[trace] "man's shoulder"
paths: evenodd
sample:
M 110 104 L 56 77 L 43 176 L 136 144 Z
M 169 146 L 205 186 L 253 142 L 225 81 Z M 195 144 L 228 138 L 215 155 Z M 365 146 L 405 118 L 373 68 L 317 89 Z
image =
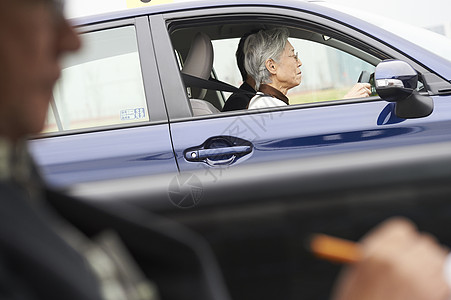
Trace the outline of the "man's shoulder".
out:
M 252 97 L 248 95 L 239 93 L 234 93 L 226 101 L 222 111 L 238 110 L 242 109 L 246 109 L 249 102 Z
M 10 182 L 0 181 L 0 217 L 3 213 L 8 214 L 12 210 L 20 210 L 25 207 L 28 207 L 26 196 L 27 196 L 26 192 Z
M 239 87 L 242 90 L 244 90 L 255 94 L 256 92 L 256 90 L 250 85 L 246 82 L 242 82 L 244 83 Z
M 242 90 L 247 92 L 249 93 L 241 92 L 236 92 L 231 95 L 227 100 L 222 110 L 223 111 L 228 111 L 246 109 L 248 105 L 250 100 L 253 96 L 254 93 L 255 95 L 255 90 L 248 84 L 245 82 L 240 86 L 240 90 Z

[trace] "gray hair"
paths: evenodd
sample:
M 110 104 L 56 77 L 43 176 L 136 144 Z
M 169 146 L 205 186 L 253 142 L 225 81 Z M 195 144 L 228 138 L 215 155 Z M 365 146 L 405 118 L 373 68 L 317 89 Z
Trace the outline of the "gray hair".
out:
M 272 59 L 276 62 L 278 62 L 282 53 L 283 53 L 285 47 L 289 36 L 289 32 L 287 28 L 280 27 L 267 30 L 263 30 L 251 35 L 247 38 L 244 46 L 245 60 L 245 68 L 248 74 L 252 76 L 256 83 L 257 91 L 261 84 L 266 84 L 271 82 L 270 80 L 271 74 L 266 67 L 266 62 L 268 59 Z

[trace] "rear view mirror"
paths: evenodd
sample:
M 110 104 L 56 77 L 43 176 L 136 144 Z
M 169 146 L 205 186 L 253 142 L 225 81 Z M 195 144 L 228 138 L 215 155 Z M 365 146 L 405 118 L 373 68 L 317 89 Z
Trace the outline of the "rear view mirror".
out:
M 420 95 L 416 89 L 418 84 L 418 80 L 419 76 L 415 69 L 405 62 L 398 60 L 385 60 L 378 64 L 375 71 L 375 84 L 376 90 L 380 97 L 385 100 L 391 102 L 396 102 L 395 107 L 395 114 L 401 118 L 414 118 L 425 117 L 431 114 L 433 110 L 433 100 L 428 96 Z

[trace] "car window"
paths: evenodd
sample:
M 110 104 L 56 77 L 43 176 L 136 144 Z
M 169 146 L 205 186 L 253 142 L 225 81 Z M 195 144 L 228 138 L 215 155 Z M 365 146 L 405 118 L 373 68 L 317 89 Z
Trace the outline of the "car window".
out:
M 54 91 L 54 100 L 50 107 L 45 132 L 70 130 L 131 123 L 136 122 L 149 121 L 149 117 L 144 90 L 138 50 L 135 26 L 126 26 L 117 28 L 81 34 L 82 50 L 65 58 L 63 62 L 63 69 L 61 78 L 56 85 Z
M 341 99 L 358 81 L 361 72 L 374 73 L 375 66 L 353 55 L 341 50 L 326 45 L 311 41 L 294 38 L 289 38 L 290 42 L 296 50 L 302 63 L 301 69 L 303 73 L 302 81 L 300 85 L 290 90 L 288 95 L 290 99 L 290 104 L 296 104 Z M 347 44 L 348 49 L 355 49 Z
M 374 71 L 376 66 L 383 58 L 376 56 L 374 52 L 369 52 L 365 46 L 355 44 L 348 36 L 340 36 L 335 32 L 331 38 L 328 30 L 322 31 L 318 29 L 303 28 L 300 23 L 299 27 L 291 26 L 286 27 L 291 31 L 289 40 L 296 50 L 302 63 L 303 78 L 301 84 L 287 92 L 291 105 L 329 101 L 342 99 L 351 88 L 358 82 L 360 75 L 364 73 L 364 82 L 369 82 L 370 76 Z M 212 76 L 221 81 L 237 87 L 242 84 L 242 78 L 236 63 L 235 53 L 241 36 L 247 32 L 281 26 L 277 23 L 272 24 L 268 23 L 264 25 L 252 23 L 244 23 L 227 24 L 225 22 L 218 25 L 212 24 L 187 27 L 178 26 L 171 34 L 172 44 L 182 65 L 194 38 L 199 33 L 205 34 L 211 39 L 214 55 Z M 209 102 L 220 110 L 231 93 L 210 90 L 202 99 Z
M 240 38 L 231 38 L 229 39 L 212 40 L 212 43 L 214 51 L 214 57 L 213 66 L 217 79 L 228 83 L 238 88 L 242 83 L 242 78 L 236 63 L 235 55 Z M 224 98 L 226 99 L 233 93 L 223 92 Z
M 373 73 L 375 68 L 374 65 L 344 51 L 322 44 L 298 38 L 289 38 L 289 41 L 297 51 L 302 64 L 301 68 L 303 75 L 302 83 L 288 92 L 288 96 L 290 100 L 290 104 L 298 104 L 341 99 L 346 93 L 357 81 L 362 71 Z M 241 85 L 242 81 L 241 75 L 235 62 L 235 52 L 240 38 L 212 40 L 215 55 L 214 60 L 214 69 L 219 80 L 229 83 L 235 86 Z M 230 93 L 224 93 L 226 100 Z M 349 44 L 348 48 L 354 50 Z
M 358 16 L 366 21 L 393 33 L 426 49 L 435 54 L 440 56 L 449 61 L 451 61 L 451 51 L 448 50 L 451 48 L 451 39 L 445 36 L 419 26 L 405 23 L 401 21 L 386 17 L 386 16 L 375 14 L 370 11 L 365 10 L 348 6 L 339 5 L 327 2 L 319 2 L 318 4 L 338 10 L 350 15 Z

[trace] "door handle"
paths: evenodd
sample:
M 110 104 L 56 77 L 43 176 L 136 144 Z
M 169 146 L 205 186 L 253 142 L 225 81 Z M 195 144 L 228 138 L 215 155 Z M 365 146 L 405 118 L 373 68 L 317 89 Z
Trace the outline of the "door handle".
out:
M 252 152 L 252 147 L 247 145 L 245 146 L 238 146 L 224 147 L 218 148 L 204 149 L 190 150 L 185 153 L 185 158 L 189 161 L 199 161 L 204 160 L 210 158 L 215 158 L 227 155 L 242 155 Z

